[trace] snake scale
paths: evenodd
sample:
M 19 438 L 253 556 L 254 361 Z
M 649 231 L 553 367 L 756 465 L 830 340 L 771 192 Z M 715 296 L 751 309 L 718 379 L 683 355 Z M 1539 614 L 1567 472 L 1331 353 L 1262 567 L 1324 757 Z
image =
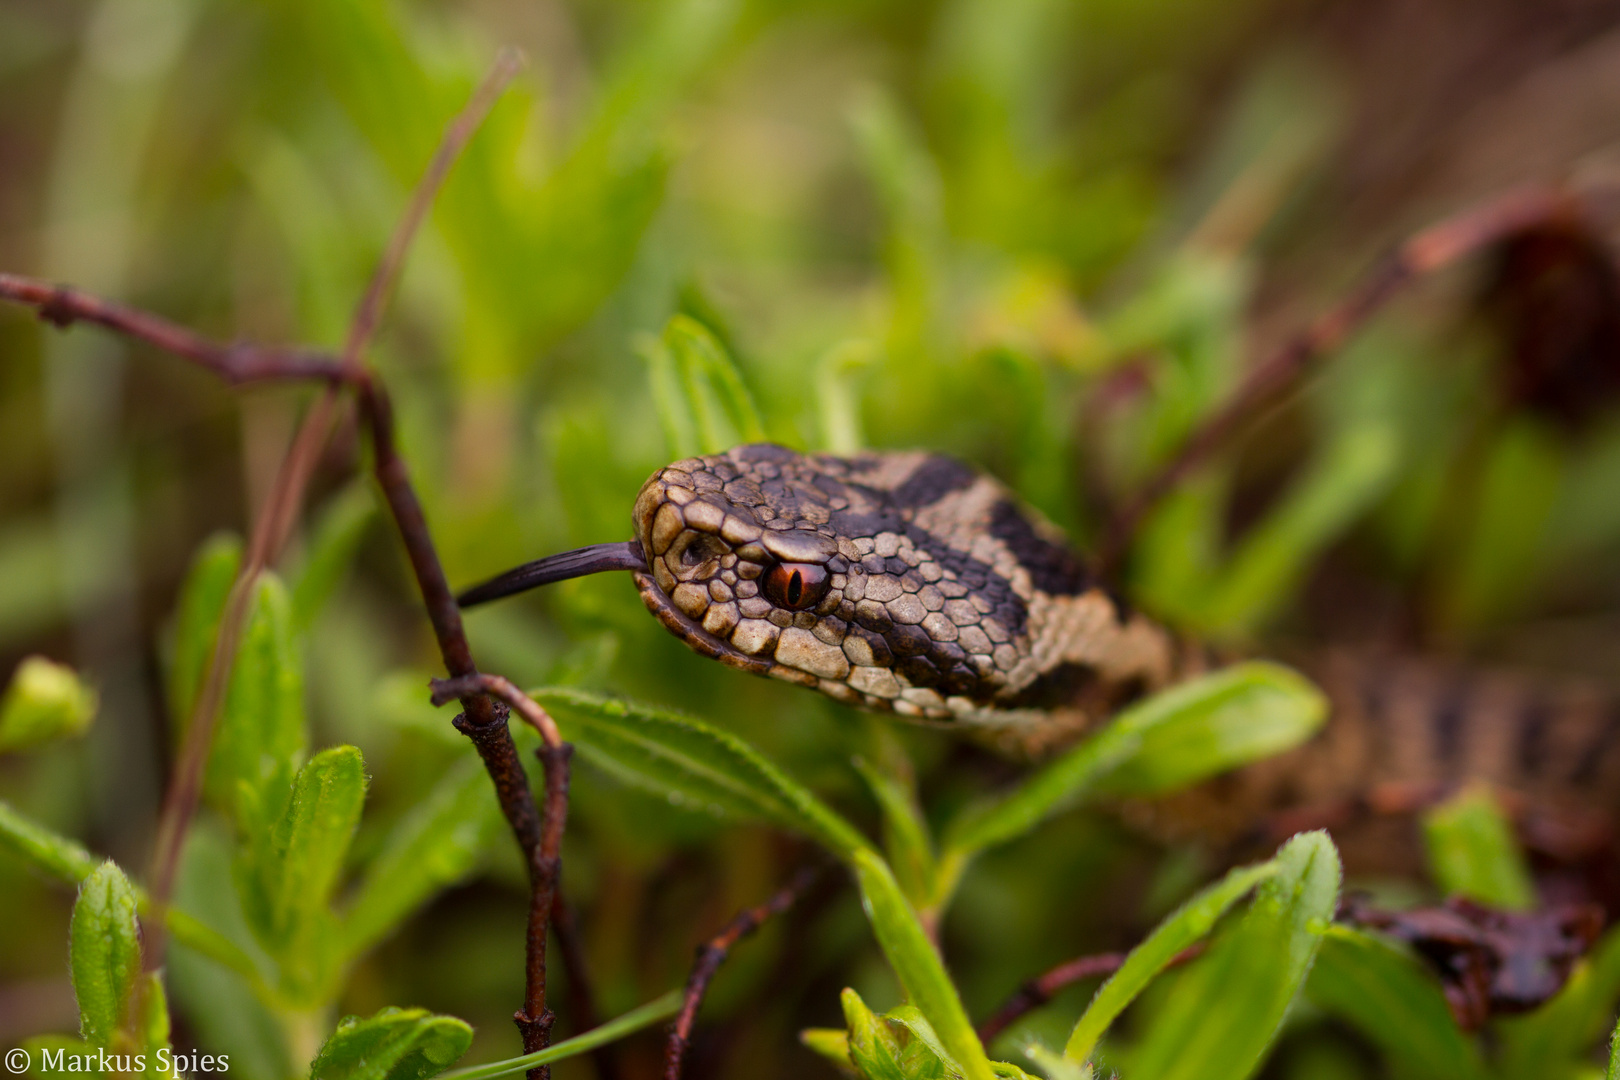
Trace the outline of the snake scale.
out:
M 873 452 L 841 457 L 758 444 L 670 463 L 646 481 L 633 507 L 634 541 L 582 549 L 518 568 L 462 595 L 463 604 L 477 603 L 539 584 L 603 570 L 629 570 L 647 610 L 695 651 L 732 667 L 811 688 L 847 704 L 964 730 L 1015 754 L 1034 755 L 1067 742 L 1142 695 L 1209 669 L 1212 655 L 1133 610 L 1097 579 L 1059 531 L 992 477 L 950 457 L 923 452 Z M 1432 789 L 1477 778 L 1535 807 L 1580 818 L 1612 820 L 1620 806 L 1620 705 L 1595 691 L 1387 656 L 1336 652 L 1297 663 L 1328 692 L 1332 712 L 1323 730 L 1306 744 L 1142 811 L 1155 831 L 1232 837 L 1261 817 L 1367 799 L 1370 793 Z

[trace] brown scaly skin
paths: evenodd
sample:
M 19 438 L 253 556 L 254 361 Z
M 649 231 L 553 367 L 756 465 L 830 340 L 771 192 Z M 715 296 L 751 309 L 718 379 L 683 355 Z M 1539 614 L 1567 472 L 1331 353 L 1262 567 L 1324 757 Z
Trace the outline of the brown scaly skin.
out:
M 647 480 L 636 502 L 632 520 L 649 569 L 633 575 L 647 608 L 695 650 L 736 668 L 808 686 L 845 703 L 957 728 L 1024 756 L 1065 744 L 1131 700 L 1206 668 L 1206 656 L 1114 599 L 1067 547 L 1064 537 L 993 479 L 947 457 L 920 452 L 806 456 L 767 443 L 672 463 Z M 1409 809 L 1468 779 L 1484 780 L 1586 833 L 1620 809 L 1620 706 L 1588 690 L 1551 688 L 1510 677 L 1453 671 L 1416 661 L 1348 653 L 1312 658 L 1299 665 L 1325 688 L 1334 707 L 1325 731 L 1306 745 L 1167 800 L 1130 808 L 1129 815 L 1154 832 L 1229 840 L 1252 834 L 1257 820 L 1316 825 L 1370 809 Z

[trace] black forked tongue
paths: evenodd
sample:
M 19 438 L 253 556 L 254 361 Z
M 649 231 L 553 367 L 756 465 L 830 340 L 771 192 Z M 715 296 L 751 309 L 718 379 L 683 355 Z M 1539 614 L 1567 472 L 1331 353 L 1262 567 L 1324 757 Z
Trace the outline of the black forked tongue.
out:
M 646 563 L 639 541 L 598 544 L 562 553 L 522 565 L 462 592 L 457 598 L 457 604 L 465 608 L 548 584 L 606 571 L 646 570 Z

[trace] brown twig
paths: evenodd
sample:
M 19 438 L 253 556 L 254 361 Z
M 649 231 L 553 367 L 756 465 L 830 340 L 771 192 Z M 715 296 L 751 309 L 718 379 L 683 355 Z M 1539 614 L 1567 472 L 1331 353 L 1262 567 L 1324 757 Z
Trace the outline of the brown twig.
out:
M 1062 989 L 1081 980 L 1114 973 L 1125 961 L 1127 953 L 1111 952 L 1084 956 L 1068 961 L 1022 984 L 1002 1006 L 979 1026 L 979 1038 L 987 1045 L 1008 1027 L 1026 1014 L 1047 1003 Z M 1181 965 L 1201 954 L 1205 946 L 1201 943 L 1189 947 L 1176 955 L 1167 966 L 1172 967 Z
M 707 992 L 709 985 L 731 949 L 743 938 L 757 930 L 766 920 L 787 910 L 818 876 L 821 867 L 812 865 L 800 869 L 783 888 L 762 904 L 742 911 L 719 933 L 698 948 L 693 969 L 687 983 L 683 1005 L 670 1029 L 666 1050 L 665 1080 L 680 1080 L 683 1060 L 698 1011 Z
M 1175 454 L 1110 521 L 1099 550 L 1104 569 L 1115 570 L 1144 518 L 1180 481 L 1266 407 L 1274 403 L 1324 355 L 1334 350 L 1407 285 L 1528 227 L 1539 224 L 1577 219 L 1582 209 L 1575 193 L 1559 187 L 1531 187 L 1511 191 L 1465 210 L 1415 234 L 1377 265 L 1355 290 L 1252 370 L 1236 391 L 1185 441 Z
M 10 274 L 0 274 L 0 298 L 36 308 L 42 318 L 61 328 L 83 320 L 140 340 L 201 365 L 232 385 L 266 381 L 319 380 L 332 384 L 306 416 L 258 517 L 242 570 L 228 599 L 214 651 L 160 826 L 152 894 L 161 903 L 169 895 L 186 827 L 199 796 L 212 727 L 221 703 L 258 572 L 274 559 L 297 517 L 304 490 L 331 421 L 338 388 L 350 387 L 371 432 L 375 475 L 402 537 L 451 683 L 461 678 L 463 710 L 455 725 L 472 739 L 492 778 L 502 810 L 531 868 L 530 942 L 524 1007 L 516 1016 L 527 1053 L 547 1046 L 552 1017 L 545 1003 L 544 945 L 547 922 L 557 896 L 558 849 L 566 817 L 569 750 L 541 709 L 503 679 L 478 675 L 460 616 L 395 439 L 392 412 L 384 386 L 361 361 L 410 242 L 454 160 L 521 63 L 517 53 L 506 50 L 463 112 L 450 125 L 382 259 L 352 322 L 341 359 L 318 351 L 217 343 L 163 318 L 72 289 Z M 540 754 L 547 785 L 547 812 L 542 822 L 505 721 L 508 714 L 487 693 L 519 702 L 520 715 L 536 723 L 547 741 Z M 159 962 L 161 943 L 148 951 L 149 962 Z M 530 1070 L 531 1080 L 541 1080 L 550 1070 Z
M 559 894 L 560 846 L 567 815 L 571 745 L 563 741 L 555 723 L 543 707 L 502 676 L 478 673 L 455 678 L 431 681 L 431 700 L 438 706 L 458 697 L 464 701 L 486 694 L 499 699 L 539 732 L 543 745 L 535 751 L 542 764 L 546 794 L 545 812 L 536 824 L 540 841 L 528 849 L 531 893 L 526 949 L 526 1005 L 513 1016 L 523 1036 L 526 1053 L 546 1047 L 555 1016 L 547 1006 L 546 939 L 553 909 Z M 458 717 L 458 727 L 479 743 L 491 728 L 478 728 Z M 529 1080 L 549 1080 L 549 1065 L 528 1070 Z M 510 736 L 504 724 L 497 726 L 510 745 Z

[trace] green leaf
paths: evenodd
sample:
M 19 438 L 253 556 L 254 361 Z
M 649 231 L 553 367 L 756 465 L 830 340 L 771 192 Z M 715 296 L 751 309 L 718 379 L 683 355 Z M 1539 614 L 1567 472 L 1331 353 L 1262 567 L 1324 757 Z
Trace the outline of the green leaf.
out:
M 388 1007 L 369 1018 L 345 1017 L 321 1048 L 310 1069 L 310 1080 L 422 1080 L 437 1075 L 462 1056 L 471 1044 L 473 1028 L 455 1017 L 431 1014 L 425 1009 Z
M 20 662 L 0 702 L 0 752 L 19 749 L 63 737 L 77 736 L 87 728 L 98 708 L 97 694 L 82 682 L 72 669 L 39 656 L 28 656 Z
M 847 1038 L 849 1057 L 859 1074 L 867 1080 L 908 1080 L 900 1062 L 901 1050 L 899 1042 L 884 1019 L 873 1013 L 853 989 L 845 988 L 840 995 L 848 1032 Z
M 872 366 L 877 357 L 876 346 L 866 339 L 852 339 L 838 344 L 824 354 L 817 366 L 816 389 L 820 415 L 823 447 L 827 452 L 844 456 L 854 455 L 866 446 L 861 426 L 859 398 L 855 385 L 857 377 Z
M 0 801 L 0 846 L 12 851 L 24 860 L 67 882 L 78 884 L 86 879 L 98 866 L 96 858 L 81 845 L 25 818 L 7 803 Z
M 885 1013 L 885 1019 L 902 1025 L 909 1031 L 914 1041 L 921 1043 L 927 1048 L 930 1054 L 950 1070 L 958 1072 L 960 1068 L 940 1041 L 937 1034 L 925 1016 L 914 1005 L 903 1004 Z
M 1097 791 L 1119 796 L 1162 794 L 1294 745 L 1306 739 L 1325 720 L 1327 705 L 1322 693 L 1294 671 L 1272 663 L 1254 662 L 1239 664 L 1171 688 L 1130 707 L 1105 728 L 1039 771 L 1011 794 L 970 809 L 947 828 L 940 889 L 947 894 L 972 856 L 984 849 L 1021 836 L 1047 818 Z
M 84 881 L 73 909 L 70 933 L 70 970 L 80 1015 L 80 1035 L 91 1044 L 110 1047 L 130 1018 L 130 1001 L 140 972 L 141 952 L 135 890 L 123 872 L 109 860 L 96 867 Z
M 1093 1070 L 1090 1065 L 1077 1063 L 1054 1051 L 1038 1041 L 1031 1040 L 1020 1049 L 1040 1069 L 1048 1080 L 1093 1080 Z M 1018 1080 L 1022 1080 L 1028 1075 L 1019 1069 L 1013 1076 Z M 998 1075 L 1007 1075 L 1001 1071 L 1000 1063 L 995 1063 Z
M 1293 595 L 1297 580 L 1318 550 L 1332 540 L 1387 487 L 1399 463 L 1399 441 L 1391 423 L 1376 422 L 1354 427 L 1335 440 L 1266 517 L 1247 534 L 1202 607 L 1200 626 L 1228 635 L 1254 629 L 1274 613 L 1279 604 Z
M 226 601 L 241 566 L 242 544 L 238 537 L 228 534 L 216 534 L 205 541 L 194 558 L 180 593 L 173 634 L 172 654 L 169 666 L 169 696 L 177 726 L 183 728 L 194 709 L 196 697 L 212 654 L 219 623 Z
M 362 810 L 366 785 L 363 762 L 358 748 L 343 745 L 319 753 L 297 774 L 288 803 L 275 820 L 254 828 L 239 856 L 243 909 L 256 935 L 281 965 L 286 989 L 295 996 L 318 998 L 336 960 L 329 936 L 334 928 L 329 901 Z
M 1526 1015 L 1501 1018 L 1494 1025 L 1498 1037 L 1497 1072 L 1502 1076 L 1552 1075 L 1552 1069 L 1560 1063 L 1569 1063 L 1573 1072 L 1575 1063 L 1586 1061 L 1592 1048 L 1606 1032 L 1620 994 L 1620 929 L 1610 929 L 1574 967 L 1564 987 L 1551 1000 Z
M 1201 1080 L 1217 1062 L 1222 1080 L 1243 1080 L 1257 1069 L 1306 977 L 1336 907 L 1340 881 L 1339 856 L 1324 832 L 1297 835 L 1281 848 L 1275 860 L 1278 872 L 1261 886 L 1245 915 L 1229 932 L 1220 936 L 1206 955 L 1189 966 L 1172 987 L 1163 1009 L 1150 1023 L 1133 1062 L 1132 1080 Z
M 1134 754 L 1099 783 L 1099 792 L 1117 796 L 1160 796 L 1192 785 L 1209 777 L 1297 746 L 1312 736 L 1327 719 L 1328 700 L 1310 681 L 1287 667 L 1271 663 L 1253 662 L 1233 666 L 1170 690 L 1146 703 L 1156 714 L 1141 727 L 1141 741 Z
M 163 981 L 160 972 L 146 972 L 141 975 L 138 996 L 139 1014 L 135 1019 L 136 1042 L 150 1055 L 158 1049 L 169 1047 L 171 1032 L 170 1015 Z
M 849 1034 L 842 1029 L 811 1028 L 800 1031 L 800 1043 L 822 1057 L 841 1072 L 850 1075 L 854 1074 L 850 1052 Z
M 756 406 L 732 358 L 710 329 L 688 315 L 677 314 L 669 320 L 659 341 L 644 347 L 655 399 L 673 453 L 678 456 L 718 453 L 742 443 L 763 441 L 766 436 Z
M 1477 1047 L 1458 1029 L 1438 983 L 1411 955 L 1379 937 L 1344 925 L 1329 927 L 1307 985 L 1307 997 L 1319 1007 L 1348 1021 L 1401 1066 L 1403 1076 L 1432 1077 L 1441 1080 L 1473 1080 L 1486 1075 Z M 1503 1075 L 1534 1075 L 1530 1073 L 1507 1072 Z
M 1444 894 L 1464 896 L 1484 904 L 1515 911 L 1531 911 L 1536 902 L 1534 886 L 1528 868 L 1513 835 L 1511 827 L 1487 785 L 1471 785 L 1424 815 L 1423 828 L 1431 872 Z
M 909 765 L 902 757 L 898 757 L 887 771 L 881 770 L 861 758 L 854 759 L 854 765 L 872 793 L 882 813 L 885 849 L 890 863 L 909 900 L 919 906 L 928 903 L 934 891 L 935 858 L 927 827 L 917 803 Z
M 1162 921 L 1148 938 L 1132 950 L 1122 966 L 1100 988 L 1072 1031 L 1063 1056 L 1071 1062 L 1082 1063 L 1089 1058 L 1098 1040 L 1117 1017 L 1178 954 L 1207 935 L 1223 914 L 1258 884 L 1278 874 L 1279 867 L 1276 859 L 1261 865 L 1233 869 L 1223 880 L 1205 889 Z
M 9 849 L 25 861 L 66 882 L 80 885 L 99 865 L 95 857 L 75 841 L 59 835 L 20 815 L 6 803 L 0 801 L 0 848 Z M 258 973 L 253 961 L 228 939 L 183 911 L 170 907 L 165 912 L 167 928 L 177 941 L 254 981 Z M 138 904 L 143 915 L 149 915 L 149 904 L 144 892 L 137 889 Z
M 476 865 L 501 818 L 483 764 L 470 754 L 458 761 L 423 799 L 394 827 L 376 858 L 370 863 L 343 923 L 344 948 L 352 956 L 360 953 L 393 930 L 406 917 L 439 890 L 465 877 Z
M 1620 1022 L 1617 1022 L 1616 1026 L 1610 1037 L 1610 1051 L 1608 1064 L 1605 1073 L 1605 1080 L 1620 1080 Z
M 276 576 L 264 571 L 258 580 L 253 601 L 232 668 L 230 683 L 214 736 L 205 789 L 217 806 L 232 807 L 245 786 L 261 798 L 268 798 L 267 785 L 284 785 L 305 748 L 303 668 L 289 594 Z
M 852 860 L 864 907 L 883 952 L 910 1001 L 932 1025 L 946 1051 L 959 1064 L 968 1080 L 987 1080 L 992 1074 L 983 1048 L 938 953 L 898 885 L 889 866 L 870 849 L 855 852 Z
M 44 1080 L 59 1080 L 63 1072 L 72 1071 L 67 1068 L 68 1059 L 86 1056 L 92 1059 L 87 1074 L 94 1075 L 97 1070 L 94 1065 L 101 1048 L 79 1039 L 54 1034 L 33 1037 L 23 1040 L 21 1046 L 30 1054 L 29 1074 Z M 50 1061 L 45 1057 L 47 1050 L 51 1056 Z
M 625 781 L 667 796 L 671 801 L 720 815 L 768 821 L 814 838 L 844 859 L 871 847 L 854 827 L 738 737 L 688 717 L 630 702 L 598 697 L 569 689 L 551 688 L 533 691 L 531 695 L 555 717 L 566 735 L 588 759 Z
M 484 1065 L 468 1067 L 445 1074 L 445 1080 L 488 1080 L 579 1055 L 616 1040 L 675 1014 L 681 1007 L 684 996 L 682 990 L 672 990 L 665 994 L 585 1033 L 555 1044 L 544 1050 Z
M 361 539 L 376 513 L 376 502 L 369 483 L 356 482 L 330 500 L 315 522 L 304 552 L 292 579 L 291 596 L 295 624 L 299 630 L 306 630 L 341 582 L 353 561 Z

